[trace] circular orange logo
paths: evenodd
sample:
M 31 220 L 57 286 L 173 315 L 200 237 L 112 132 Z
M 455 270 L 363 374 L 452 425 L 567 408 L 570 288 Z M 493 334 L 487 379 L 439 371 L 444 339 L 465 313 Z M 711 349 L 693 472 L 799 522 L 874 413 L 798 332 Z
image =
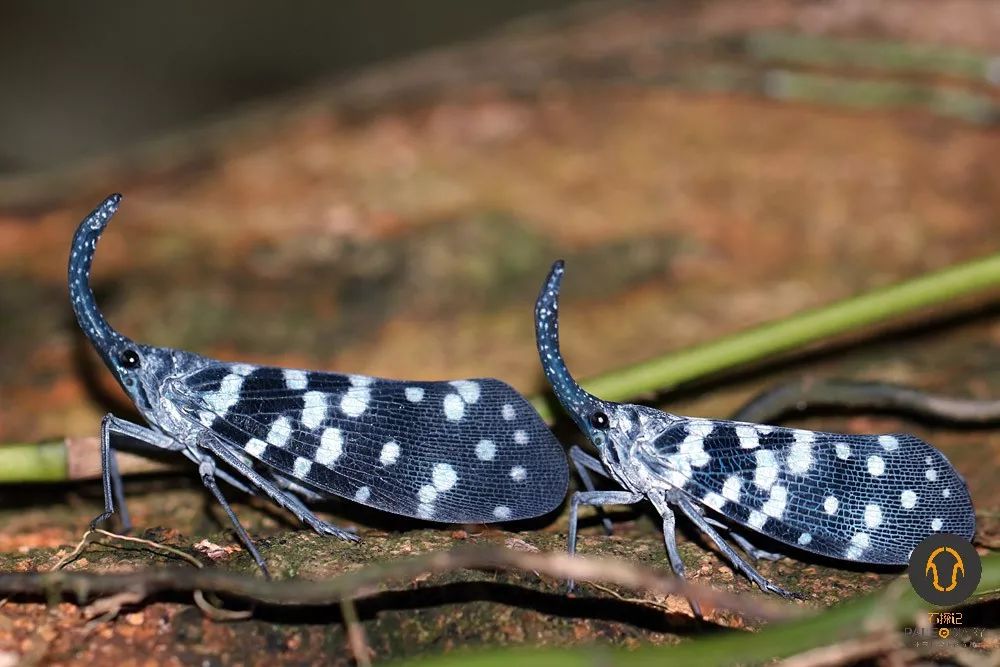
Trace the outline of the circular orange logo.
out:
M 979 556 L 970 542 L 960 536 L 947 533 L 936 533 L 922 540 L 914 549 L 910 557 L 908 573 L 912 587 L 925 601 L 938 606 L 953 606 L 961 603 L 973 593 L 981 578 L 982 565 Z

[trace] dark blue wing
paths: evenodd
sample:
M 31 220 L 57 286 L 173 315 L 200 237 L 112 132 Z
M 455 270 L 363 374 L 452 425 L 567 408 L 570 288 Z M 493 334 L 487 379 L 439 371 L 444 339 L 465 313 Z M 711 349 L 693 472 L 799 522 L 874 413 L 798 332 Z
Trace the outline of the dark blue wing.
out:
M 177 405 L 225 442 L 309 487 L 396 514 L 444 522 L 492 522 L 528 518 L 548 513 L 562 502 L 567 489 L 568 470 L 564 451 L 532 406 L 511 387 L 493 378 L 445 382 L 404 382 L 361 376 L 244 365 L 215 363 L 179 381 Z
M 778 540 L 821 555 L 869 563 L 904 564 L 917 543 L 934 532 L 949 532 L 971 539 L 976 519 L 966 484 L 942 453 L 914 436 L 903 434 L 879 435 L 846 435 L 725 421 L 682 419 L 657 438 L 651 459 L 659 474 L 693 498 L 737 522 Z

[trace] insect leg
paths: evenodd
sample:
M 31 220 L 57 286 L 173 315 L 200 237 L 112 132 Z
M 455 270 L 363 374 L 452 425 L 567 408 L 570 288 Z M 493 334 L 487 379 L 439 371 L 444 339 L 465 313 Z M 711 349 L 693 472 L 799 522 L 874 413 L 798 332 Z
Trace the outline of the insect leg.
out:
M 128 511 L 124 493 L 124 486 L 117 459 L 117 452 L 109 452 L 108 460 L 110 478 L 114 499 L 118 508 L 119 518 L 121 526 L 121 532 L 125 534 L 131 531 L 132 527 L 131 517 Z
M 588 491 L 586 492 L 576 492 L 572 495 L 570 505 L 568 548 L 568 553 L 572 556 L 576 551 L 577 527 L 577 518 L 578 508 L 580 504 L 598 506 L 609 504 L 633 504 L 639 502 L 645 497 L 641 494 L 628 491 Z M 574 582 L 571 578 L 568 582 L 568 589 L 573 590 Z
M 125 510 L 124 493 L 121 477 L 116 460 L 113 455 L 111 443 L 112 436 L 123 436 L 144 445 L 159 449 L 176 451 L 182 449 L 182 445 L 161 433 L 108 414 L 102 419 L 100 440 L 102 475 L 102 483 L 105 507 L 103 512 L 89 523 L 92 529 L 115 514 L 115 503 L 117 499 L 122 515 L 122 524 L 125 529 L 131 526 L 130 518 Z
M 200 462 L 199 473 L 204 484 L 215 497 L 228 516 L 240 540 L 244 545 L 266 579 L 270 579 L 270 574 L 265 561 L 219 488 L 215 478 L 215 465 L 211 459 L 205 458 Z
M 588 470 L 596 472 L 606 477 L 607 473 L 603 465 L 600 460 L 588 454 L 581 448 L 577 446 L 573 446 L 569 452 L 570 458 L 573 462 L 578 474 L 587 490 L 591 492 L 596 490 Z M 605 528 L 605 532 L 610 536 L 613 532 L 612 523 L 609 517 L 607 517 L 602 507 L 598 506 L 597 511 Z
M 704 518 L 710 524 L 726 531 L 728 537 L 749 555 L 754 559 L 775 561 L 785 557 L 781 554 L 776 552 L 769 552 L 754 546 L 749 540 L 733 530 L 730 526 L 709 517 Z
M 743 574 L 764 591 L 775 593 L 788 598 L 800 598 L 801 596 L 786 590 L 772 583 L 757 571 L 748 563 L 727 543 L 721 537 L 715 530 L 686 498 L 678 496 L 671 499 L 692 522 L 703 532 L 731 563 L 735 569 Z
M 685 567 L 679 553 L 676 540 L 675 514 L 669 506 L 657 504 L 657 509 L 660 510 L 663 521 L 663 527 L 664 541 L 670 563 L 673 570 L 676 576 L 681 579 L 685 579 Z M 697 618 L 702 618 L 703 616 L 700 606 L 697 601 L 688 598 L 688 602 L 692 609 L 692 611 Z
M 358 541 L 358 537 L 350 532 L 318 518 L 297 498 L 280 488 L 271 480 L 263 476 L 233 453 L 228 447 L 217 442 L 211 435 L 206 434 L 199 438 L 199 443 L 218 457 L 242 476 L 246 478 L 252 485 L 263 492 L 277 504 L 291 512 L 297 518 L 308 525 L 320 534 L 331 535 L 350 541 Z

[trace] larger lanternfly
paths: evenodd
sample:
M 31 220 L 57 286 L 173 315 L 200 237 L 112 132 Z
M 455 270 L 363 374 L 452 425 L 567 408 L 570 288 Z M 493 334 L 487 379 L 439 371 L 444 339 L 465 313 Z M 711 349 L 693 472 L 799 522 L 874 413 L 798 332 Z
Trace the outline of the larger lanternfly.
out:
M 599 459 L 574 446 L 570 454 L 588 490 L 574 494 L 570 503 L 569 550 L 575 552 L 577 510 L 580 505 L 631 504 L 648 498 L 662 517 L 666 549 L 673 569 L 680 577 L 684 575 L 674 536 L 675 509 L 692 521 L 739 570 L 765 591 L 792 595 L 764 578 L 722 538 L 716 528 L 721 528 L 753 556 L 774 556 L 755 549 L 733 527 L 754 531 L 794 548 L 831 558 L 869 564 L 904 565 L 917 543 L 934 532 L 949 532 L 971 539 L 976 519 L 966 484 L 941 452 L 911 435 L 845 435 L 737 422 L 681 417 L 648 407 L 604 401 L 586 392 L 573 380 L 560 354 L 558 332 L 558 297 L 564 263 L 555 262 L 536 303 L 536 337 L 542 365 L 559 401 L 597 448 Z M 594 472 L 610 477 L 624 488 L 620 491 L 596 491 L 588 473 Z
M 127 524 L 120 479 L 111 452 L 112 436 L 124 436 L 158 449 L 177 451 L 197 464 L 203 482 L 225 509 L 249 552 L 266 574 L 266 565 L 221 493 L 217 478 L 244 490 L 265 494 L 318 532 L 350 540 L 358 539 L 351 533 L 317 518 L 302 501 L 337 495 L 387 512 L 441 522 L 498 522 L 535 517 L 555 509 L 566 495 L 568 472 L 563 449 L 530 404 L 507 384 L 491 378 L 443 382 L 413 382 L 217 361 L 184 351 L 137 344 L 111 328 L 97 307 L 88 280 L 97 241 L 120 203 L 121 195 L 112 195 L 80 224 L 73 241 L 68 273 L 70 296 L 79 324 L 150 426 L 142 426 L 108 415 L 102 421 L 101 440 L 105 511 L 94 524 L 113 514 L 116 500 Z

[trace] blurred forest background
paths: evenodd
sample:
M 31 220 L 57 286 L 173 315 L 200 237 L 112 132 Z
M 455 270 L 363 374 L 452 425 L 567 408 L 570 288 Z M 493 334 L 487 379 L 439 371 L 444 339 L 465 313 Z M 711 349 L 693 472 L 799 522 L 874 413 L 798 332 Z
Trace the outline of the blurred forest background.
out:
M 587 377 L 1000 250 L 1000 3 L 983 0 L 728 0 L 629 2 L 401 0 L 377 3 L 4 3 L 0 22 L 0 443 L 30 443 L 96 435 L 102 413 L 135 413 L 77 330 L 66 299 L 65 263 L 77 221 L 113 190 L 126 197 L 97 254 L 94 277 L 100 303 L 112 324 L 138 341 L 229 359 L 415 379 L 497 376 L 531 396 L 546 390 L 535 353 L 531 314 L 536 291 L 552 259 L 567 259 L 562 347 L 576 375 Z M 525 575 L 465 572 L 414 581 L 406 594 L 369 596 L 358 610 L 377 660 L 491 645 L 674 644 L 696 634 L 686 605 L 676 598 L 611 599 L 607 591 L 585 586 L 568 601 L 559 582 Z M 76 605 L 15 601 L 0 609 L 0 665 L 94 662 L 178 664 L 214 659 L 215 664 L 349 662 L 340 615 L 325 609 L 218 625 L 178 599 L 157 599 L 95 628 Z M 688 385 L 658 398 L 658 405 L 679 413 L 723 418 L 763 387 L 804 376 L 879 379 L 958 396 L 1000 397 L 1000 326 L 995 295 L 960 301 L 899 328 L 872 330 L 789 359 Z M 527 526 L 451 529 L 408 523 L 334 503 L 326 516 L 359 529 L 365 540 L 354 547 L 317 538 L 265 503 L 237 496 L 235 505 L 279 575 L 324 578 L 388 558 L 479 541 L 543 551 L 565 548 L 564 512 Z M 93 482 L 0 486 L 0 569 L 19 572 L 50 567 L 100 510 L 100 488 Z M 137 530 L 228 568 L 250 569 L 217 507 L 207 501 L 193 470 L 186 475 L 132 477 L 126 487 Z M 984 552 L 1000 542 L 1000 435 L 878 414 L 797 416 L 796 426 L 856 432 L 913 432 L 940 447 L 968 480 L 980 516 L 977 544 Z M 784 559 L 760 569 L 820 607 L 873 590 L 898 574 L 846 570 L 833 564 Z M 617 513 L 616 536 L 607 539 L 590 518 L 579 551 L 666 567 L 657 517 L 638 511 Z M 689 531 L 682 550 L 691 578 L 731 591 L 751 590 Z M 73 566 L 97 571 L 165 564 L 161 556 L 104 549 Z M 988 631 L 967 645 L 997 648 L 996 621 L 978 620 Z M 743 629 L 748 621 L 721 613 L 709 618 L 714 626 Z M 70 476 L 91 477 L 98 464 L 92 451 Z M 580 436 L 563 422 L 557 431 L 567 444 Z

